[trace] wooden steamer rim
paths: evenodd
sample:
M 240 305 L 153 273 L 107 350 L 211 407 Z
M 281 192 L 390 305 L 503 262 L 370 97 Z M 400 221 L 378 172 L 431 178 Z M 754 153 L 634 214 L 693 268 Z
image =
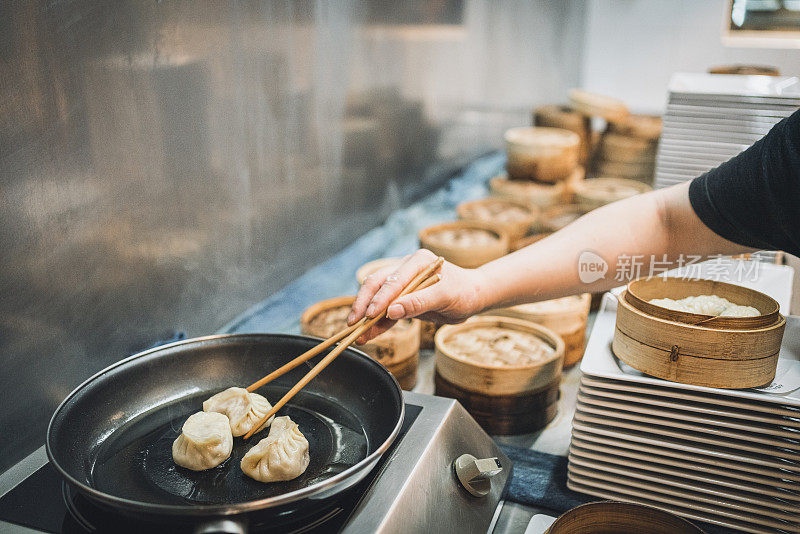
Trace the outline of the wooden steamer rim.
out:
M 630 113 L 626 105 L 621 101 L 614 98 L 585 91 L 578 89 L 571 89 L 569 92 L 569 106 L 579 112 L 589 116 L 598 116 L 603 118 L 610 122 L 622 122 L 626 120 Z
M 541 228 L 547 232 L 554 233 L 571 224 L 586 213 L 583 207 L 577 204 L 565 204 L 551 207 L 544 211 L 540 224 Z
M 504 135 L 504 139 L 509 149 L 532 155 L 552 156 L 559 155 L 566 150 L 576 149 L 580 143 L 579 135 L 573 131 L 561 128 L 538 126 L 524 126 L 508 129 Z
M 435 335 L 435 355 L 436 371 L 444 380 L 462 389 L 488 396 L 516 395 L 537 392 L 547 388 L 560 378 L 565 348 L 564 341 L 552 330 L 528 321 L 513 318 L 496 316 L 476 316 L 460 324 L 442 326 Z M 521 365 L 493 365 L 475 362 L 452 354 L 446 346 L 450 337 L 464 331 L 470 330 L 477 327 L 494 327 L 515 330 L 535 335 L 551 346 L 554 350 L 550 356 L 534 363 Z
M 586 341 L 586 329 L 588 317 L 590 311 L 591 295 L 586 293 L 576 295 L 493 310 L 486 315 L 495 315 L 520 319 L 535 323 L 551 330 L 561 337 L 565 345 L 565 355 L 563 367 L 568 368 L 575 364 L 583 357 Z
M 421 230 L 418 235 L 421 246 L 430 250 L 438 256 L 443 256 L 446 260 L 463 268 L 475 268 L 505 255 L 508 251 L 510 244 L 510 240 L 506 232 L 493 225 L 484 222 L 471 220 L 461 220 L 452 222 L 439 224 L 427 227 Z M 474 246 L 468 248 L 441 244 L 430 238 L 435 233 L 447 230 L 457 230 L 460 229 L 472 229 L 486 231 L 493 234 L 496 238 L 493 243 L 488 244 L 478 247 Z
M 489 184 L 491 194 L 495 197 L 519 200 L 535 205 L 541 208 L 545 208 L 564 203 L 570 203 L 577 187 L 584 180 L 585 172 L 584 167 L 579 166 L 563 181 L 553 183 L 511 179 L 505 171 L 491 178 Z
M 633 280 L 618 300 L 617 316 L 612 349 L 617 358 L 645 374 L 680 383 L 729 389 L 757 387 L 770 383 L 774 379 L 786 319 L 778 313 L 778 304 L 772 298 L 753 290 L 727 283 L 708 280 L 669 278 L 659 278 Z M 720 317 L 676 311 L 650 304 L 648 300 L 655 298 L 680 298 L 705 294 L 718 295 L 738 304 L 745 303 L 758 309 L 763 315 L 756 317 Z
M 638 532 L 652 534 L 704 534 L 704 531 L 680 516 L 664 509 L 638 503 L 623 501 L 596 501 L 583 504 L 569 510 L 560 515 L 543 534 L 589 534 L 597 532 L 609 533 L 622 532 Z
M 632 306 L 648 315 L 669 321 L 712 328 L 718 328 L 744 330 L 772 327 L 778 319 L 783 320 L 779 312 L 779 303 L 761 292 L 725 282 L 701 279 L 652 277 L 638 279 L 630 282 L 623 297 Z M 677 299 L 700 295 L 715 295 L 724 296 L 736 304 L 746 303 L 759 311 L 762 315 L 754 317 L 724 317 L 673 310 L 649 303 L 651 299 L 664 298 L 668 291 L 668 298 Z
M 587 212 L 610 203 L 637 195 L 652 191 L 652 187 L 639 181 L 621 178 L 605 177 L 597 177 L 582 182 L 577 188 L 575 194 L 575 201 L 579 205 Z
M 456 210 L 458 215 L 461 220 L 482 222 L 492 226 L 503 232 L 505 232 L 511 243 L 524 237 L 538 220 L 541 211 L 539 207 L 531 203 L 516 199 L 500 197 L 488 197 L 486 198 L 464 202 L 458 205 Z M 479 206 L 491 204 L 503 204 L 524 209 L 528 215 L 517 220 L 503 221 L 495 219 L 485 219 L 477 217 L 472 213 L 472 209 Z

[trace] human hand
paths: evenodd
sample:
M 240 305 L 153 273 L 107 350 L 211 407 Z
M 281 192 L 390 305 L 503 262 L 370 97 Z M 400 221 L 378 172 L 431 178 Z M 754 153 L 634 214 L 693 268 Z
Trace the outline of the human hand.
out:
M 386 331 L 399 319 L 417 318 L 438 323 L 458 323 L 483 310 L 483 294 L 478 271 L 462 268 L 445 261 L 440 269 L 441 280 L 432 286 L 409 294 L 397 299 L 388 309 L 387 314 L 388 318 L 383 319 L 357 340 L 357 344 L 362 344 Z M 404 287 L 418 274 L 435 260 L 436 256 L 430 250 L 422 249 L 409 256 L 397 267 L 388 267 L 375 272 L 367 278 L 359 291 L 347 321 L 351 325 L 364 317 L 374 317 L 400 294 Z

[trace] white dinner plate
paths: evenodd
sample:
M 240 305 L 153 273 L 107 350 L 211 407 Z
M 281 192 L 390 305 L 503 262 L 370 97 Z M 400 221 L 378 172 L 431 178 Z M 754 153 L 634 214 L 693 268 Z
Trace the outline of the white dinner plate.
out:
M 707 445 L 752 453 L 774 458 L 780 458 L 794 462 L 800 467 L 800 451 L 765 443 L 767 439 L 747 441 L 743 439 L 730 436 L 728 432 L 716 431 L 699 427 L 695 430 L 687 428 L 693 425 L 680 425 L 676 423 L 674 427 L 662 426 L 645 422 L 639 422 L 632 418 L 624 419 L 608 411 L 597 410 L 592 413 L 585 413 L 579 402 L 573 421 L 597 427 L 603 427 L 613 429 L 620 434 L 628 434 L 636 432 L 660 439 L 666 438 L 684 440 L 690 443 Z
M 731 409 L 735 412 L 740 410 L 759 414 L 772 415 L 787 419 L 791 422 L 796 422 L 800 417 L 800 410 L 793 406 L 787 406 L 744 399 L 688 390 L 682 391 L 676 388 L 637 384 L 622 380 L 587 375 L 583 375 L 581 379 L 585 384 L 594 387 L 634 394 L 650 395 L 666 399 L 673 399 L 718 405 L 722 409 Z
M 610 499 L 618 499 L 637 502 L 665 509 L 691 519 L 699 520 L 747 532 L 759 534 L 774 534 L 778 532 L 791 533 L 795 534 L 800 532 L 795 525 L 753 514 L 748 514 L 730 510 L 725 508 L 710 506 L 704 503 L 693 502 L 684 498 L 678 498 L 638 488 L 627 486 L 577 474 L 573 472 L 568 472 L 568 489 Z
M 763 424 L 752 421 L 742 421 L 726 416 L 705 416 L 672 409 L 654 408 L 639 404 L 634 405 L 607 400 L 592 396 L 581 389 L 578 394 L 578 401 L 583 412 L 601 416 L 607 415 L 641 423 L 678 428 L 694 432 L 705 432 L 711 434 L 800 450 L 800 431 L 780 425 Z
M 606 439 L 588 435 L 585 441 L 582 434 L 572 436 L 571 446 L 583 456 L 590 458 L 603 459 L 611 464 L 615 462 L 625 465 L 629 462 L 641 468 L 704 481 L 714 478 L 721 484 L 748 484 L 752 487 L 760 487 L 765 493 L 778 497 L 788 494 L 785 498 L 792 500 L 800 500 L 800 476 L 796 475 L 794 481 L 782 478 L 786 474 L 778 470 L 757 467 L 753 465 L 708 458 L 699 455 L 679 454 L 654 447 L 640 446 L 633 449 L 619 445 L 619 440 Z
M 654 449 L 659 451 L 663 454 L 673 454 L 677 457 L 694 461 L 708 461 L 716 465 L 741 465 L 740 469 L 748 469 L 751 465 L 763 470 L 754 472 L 769 472 L 773 470 L 785 478 L 796 481 L 800 481 L 800 463 L 773 457 L 688 442 L 678 439 L 671 439 L 656 437 L 646 434 L 626 432 L 621 433 L 613 429 L 594 426 L 577 421 L 573 421 L 573 435 L 583 440 L 593 442 L 597 441 L 634 450 L 643 450 Z
M 764 424 L 784 426 L 800 430 L 800 420 L 792 417 L 780 417 L 758 411 L 753 411 L 730 406 L 721 406 L 712 399 L 706 399 L 688 395 L 663 397 L 654 395 L 646 388 L 637 388 L 636 393 L 627 389 L 621 392 L 612 388 L 607 388 L 605 383 L 586 377 L 582 377 L 579 390 L 595 397 L 632 405 L 632 410 L 638 410 L 643 407 L 654 408 L 663 408 L 712 416 L 729 417 L 743 421 L 751 421 Z M 678 399 L 692 401 L 694 402 L 679 402 Z
M 634 463 L 620 463 L 611 458 L 591 458 L 582 454 L 578 448 L 568 455 L 569 463 L 584 470 L 591 470 L 631 478 L 645 482 L 661 484 L 682 492 L 689 491 L 700 493 L 712 498 L 729 499 L 733 501 L 739 501 L 759 507 L 751 510 L 755 513 L 765 513 L 769 510 L 792 515 L 789 517 L 775 516 L 785 520 L 800 516 L 800 502 L 759 490 L 760 486 L 743 484 L 721 484 L 712 477 L 703 479 L 685 477 L 682 473 L 675 474 L 665 470 L 654 471 L 652 465 L 642 468 Z M 773 492 L 780 491 L 769 487 Z

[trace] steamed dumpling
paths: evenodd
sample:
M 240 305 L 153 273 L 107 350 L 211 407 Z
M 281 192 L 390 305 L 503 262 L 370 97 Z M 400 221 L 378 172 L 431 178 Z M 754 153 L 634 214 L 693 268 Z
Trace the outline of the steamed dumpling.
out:
M 212 412 L 199 412 L 190 416 L 183 425 L 181 435 L 173 442 L 172 453 L 175 463 L 185 468 L 197 471 L 209 469 L 218 466 L 230 456 L 233 444 L 233 438 L 228 418 L 223 414 Z
M 725 298 L 714 295 L 701 295 L 697 296 L 691 296 L 676 300 L 667 298 L 657 299 L 651 299 L 649 303 L 673 310 L 698 314 L 716 316 L 739 317 L 752 317 L 761 315 L 759 311 L 753 307 L 734 304 Z
M 246 434 L 268 413 L 272 406 L 267 399 L 258 394 L 248 392 L 245 388 L 231 387 L 215 395 L 203 402 L 203 411 L 208 412 L 217 412 L 227 416 L 233 436 L 238 437 Z M 274 419 L 274 415 L 261 426 L 260 431 L 271 424 Z
M 241 468 L 246 475 L 261 482 L 287 481 L 300 476 L 308 467 L 310 459 L 308 441 L 300 431 L 298 425 L 287 416 L 274 418 L 269 434 L 245 454 L 241 462 Z

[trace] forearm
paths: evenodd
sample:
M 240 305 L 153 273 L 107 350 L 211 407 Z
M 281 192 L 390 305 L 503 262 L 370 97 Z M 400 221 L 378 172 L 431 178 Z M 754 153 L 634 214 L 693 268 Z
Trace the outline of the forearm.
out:
M 561 297 L 577 293 L 603 291 L 622 284 L 631 279 L 679 265 L 691 256 L 695 259 L 717 254 L 736 254 L 751 250 L 719 237 L 707 228 L 695 215 L 688 200 L 688 183 L 624 200 L 591 212 L 560 231 L 534 244 L 479 268 L 479 284 L 476 290 L 483 309 Z

